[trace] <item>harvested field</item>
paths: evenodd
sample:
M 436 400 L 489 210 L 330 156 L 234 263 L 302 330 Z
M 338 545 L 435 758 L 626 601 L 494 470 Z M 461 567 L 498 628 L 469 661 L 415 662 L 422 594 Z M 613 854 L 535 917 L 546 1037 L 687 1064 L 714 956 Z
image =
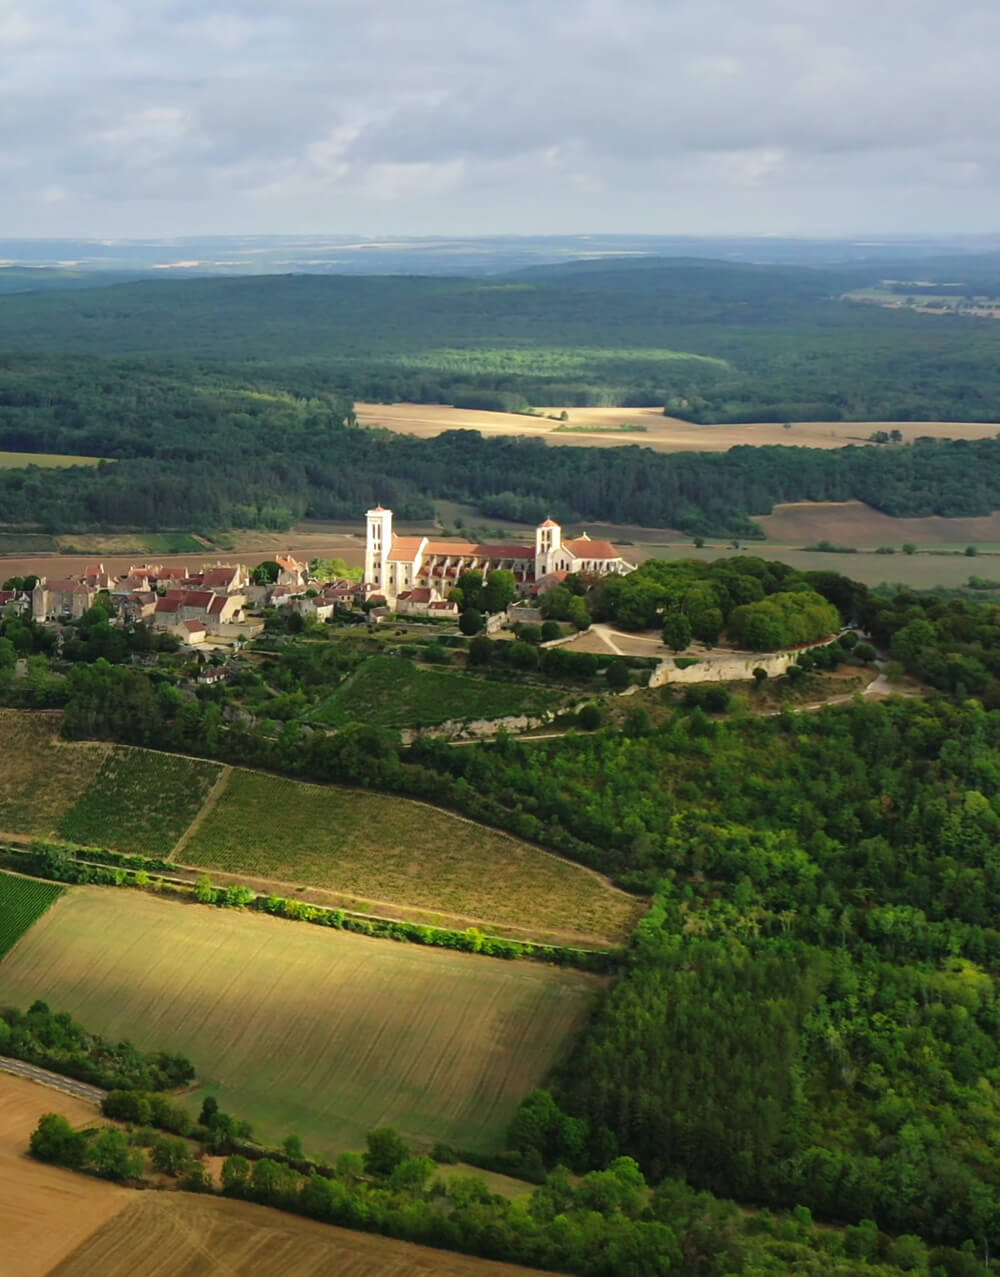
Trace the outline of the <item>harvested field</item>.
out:
M 102 458 L 57 454 L 0 451 L 0 469 L 23 468 L 34 466 L 42 468 L 63 468 L 73 466 L 86 466 L 91 467 L 100 464 Z
M 510 715 L 538 714 L 555 707 L 561 698 L 559 694 L 545 688 L 458 675 L 431 668 L 421 668 L 403 657 L 375 656 L 369 659 L 310 715 L 316 722 L 339 726 L 355 721 L 392 728 L 433 726 L 455 720 L 500 718 Z
M 166 856 L 195 817 L 218 778 L 221 765 L 137 748 L 114 747 L 104 760 L 91 785 L 59 823 L 59 836 L 77 844 L 106 847 L 147 856 Z
M 55 884 L 42 882 L 0 871 L 0 957 L 7 953 L 62 893 L 63 888 Z
M 766 534 L 768 541 L 791 546 L 805 546 L 824 540 L 837 544 L 875 548 L 881 545 L 893 546 L 898 550 L 906 541 L 919 546 L 947 546 L 963 548 L 968 544 L 991 544 L 1000 548 L 1000 513 L 981 517 L 947 518 L 936 516 L 921 518 L 894 518 L 858 501 L 790 503 L 776 506 L 771 515 L 756 519 Z
M 206 1277 L 211 1273 L 265 1274 L 269 1277 L 456 1277 L 537 1277 L 538 1270 L 443 1252 L 379 1236 L 339 1228 L 245 1202 L 172 1193 L 144 1193 L 53 1271 L 51 1277 Z
M 70 743 L 60 740 L 61 714 L 0 709 L 0 832 L 35 835 L 45 837 L 53 834 L 66 814 L 93 781 L 112 747 L 107 745 Z
M 81 887 L 68 889 L 0 965 L 4 997 L 21 1005 L 42 997 L 54 1006 L 71 1008 L 76 1020 L 113 1039 L 128 1037 L 141 1049 L 169 1049 L 191 1057 L 203 1084 L 184 1101 L 196 1110 L 205 1091 L 216 1094 L 222 1107 L 249 1120 L 262 1138 L 274 1142 L 297 1131 L 309 1152 L 327 1156 L 362 1146 L 368 1129 L 390 1124 L 420 1147 L 439 1141 L 483 1151 L 497 1150 L 520 1099 L 543 1080 L 588 1018 L 606 981 L 581 973 L 375 940 L 259 915 L 177 903 L 134 891 Z
M 559 422 L 560 407 L 543 407 L 540 416 L 461 409 L 445 405 L 356 403 L 355 410 L 360 424 L 429 438 L 451 429 L 474 429 L 486 435 L 519 435 L 544 438 L 547 443 L 563 446 L 607 447 L 636 445 L 660 451 L 725 451 L 737 445 L 792 445 L 827 449 L 868 442 L 868 436 L 878 430 L 899 429 L 907 443 L 921 436 L 976 439 L 993 437 L 999 432 L 997 423 L 921 422 L 795 422 L 787 431 L 781 423 L 752 423 L 732 425 L 701 425 L 666 417 L 656 408 L 567 407 L 568 423 Z M 642 426 L 643 432 L 615 431 L 622 424 Z M 580 432 L 557 429 L 562 424 L 581 427 Z
M 546 936 L 572 943 L 606 943 L 624 939 L 633 929 L 642 904 L 591 871 L 489 828 L 426 805 L 381 794 L 312 785 L 237 768 L 216 803 L 186 841 L 179 858 L 186 864 L 333 889 L 374 904 L 377 913 L 392 905 L 459 915 L 470 923 L 512 924 L 541 939 Z
M 76 1127 L 90 1125 L 100 1120 L 96 1106 L 26 1080 L 0 1073 L 0 1194 L 2 1225 L 0 1269 L 5 1277 L 42 1277 L 137 1197 L 131 1191 L 79 1173 L 33 1161 L 26 1152 L 30 1136 L 43 1113 L 60 1112 Z

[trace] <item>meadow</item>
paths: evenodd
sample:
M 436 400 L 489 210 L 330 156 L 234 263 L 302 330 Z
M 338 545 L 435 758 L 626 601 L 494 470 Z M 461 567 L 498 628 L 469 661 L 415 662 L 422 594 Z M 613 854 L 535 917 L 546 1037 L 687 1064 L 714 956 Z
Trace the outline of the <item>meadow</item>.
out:
M 203 1277 L 206 1262 L 213 1263 L 213 1271 L 266 1274 L 272 1277 L 446 1277 L 537 1277 L 538 1270 L 445 1252 L 363 1232 L 352 1231 L 237 1200 L 165 1193 L 134 1194 L 131 1203 L 55 1269 L 49 1277 L 125 1277 Z
M 294 1130 L 314 1154 L 329 1156 L 363 1146 L 367 1130 L 391 1124 L 417 1146 L 439 1141 L 484 1152 L 497 1150 L 520 1099 L 546 1077 L 588 1018 L 605 981 L 582 973 L 380 941 L 262 916 L 174 902 L 139 892 L 86 887 L 69 889 L 0 965 L 4 998 L 23 1006 L 38 998 L 72 1010 L 74 1018 L 107 1037 L 131 1039 L 139 1048 L 182 1051 L 195 1063 L 201 1085 L 184 1098 L 194 1112 L 206 1093 L 216 1095 L 222 1108 L 247 1118 L 263 1140 L 278 1141 Z
M 20 877 L 0 871 L 0 957 L 9 952 L 17 942 L 46 911 L 62 893 L 62 888 L 53 884 Z
M 49 1272 L 137 1196 L 120 1186 L 66 1169 L 34 1161 L 25 1155 L 29 1138 L 43 1113 L 60 1112 L 75 1128 L 94 1124 L 99 1115 L 95 1105 L 18 1077 L 0 1074 L 0 1197 L 3 1227 L 0 1267 L 5 1277 L 38 1277 Z
M 315 722 L 340 726 L 355 720 L 389 728 L 414 728 L 438 725 L 448 721 L 503 717 L 508 715 L 537 714 L 556 707 L 560 699 L 559 694 L 545 688 L 456 676 L 445 671 L 419 667 L 402 657 L 378 656 L 369 659 L 311 714 Z
M 521 937 L 587 945 L 620 942 L 631 932 L 643 904 L 595 873 L 507 835 L 430 806 L 386 795 L 314 785 L 236 768 L 218 798 L 191 834 L 178 856 L 185 864 L 332 889 L 356 908 L 396 914 L 424 911 L 423 920 L 462 928 L 472 923 Z
M 59 837 L 81 845 L 100 846 L 153 857 L 168 855 L 202 807 L 221 771 L 219 764 L 135 748 L 115 747 L 105 758 L 95 776 L 73 807 L 64 814 L 58 825 Z

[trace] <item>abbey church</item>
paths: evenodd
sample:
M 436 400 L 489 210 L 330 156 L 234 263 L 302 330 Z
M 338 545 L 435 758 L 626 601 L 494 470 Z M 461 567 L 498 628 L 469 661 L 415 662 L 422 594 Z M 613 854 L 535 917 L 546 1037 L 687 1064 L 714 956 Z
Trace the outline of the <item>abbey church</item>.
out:
M 591 539 L 587 534 L 563 541 L 561 527 L 549 518 L 536 528 L 534 547 L 515 544 L 479 544 L 457 539 L 431 539 L 426 536 L 397 536 L 392 529 L 393 511 L 377 506 L 366 513 L 365 581 L 376 586 L 389 605 L 416 589 L 428 589 L 445 599 L 462 573 L 475 568 L 485 574 L 498 569 L 511 570 L 523 594 L 532 593 L 555 584 L 570 573 L 623 574 L 633 571 L 635 565 L 626 561 L 616 547 L 606 540 Z

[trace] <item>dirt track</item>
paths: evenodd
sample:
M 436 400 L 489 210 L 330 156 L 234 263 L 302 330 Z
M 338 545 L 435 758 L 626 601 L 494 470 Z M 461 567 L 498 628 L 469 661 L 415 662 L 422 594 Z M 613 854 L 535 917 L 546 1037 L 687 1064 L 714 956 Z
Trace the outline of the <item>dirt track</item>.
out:
M 0 1056 L 0 1071 L 49 1087 L 82 1100 L 98 1103 L 105 1097 L 106 1092 L 98 1087 L 64 1076 L 19 1060 Z

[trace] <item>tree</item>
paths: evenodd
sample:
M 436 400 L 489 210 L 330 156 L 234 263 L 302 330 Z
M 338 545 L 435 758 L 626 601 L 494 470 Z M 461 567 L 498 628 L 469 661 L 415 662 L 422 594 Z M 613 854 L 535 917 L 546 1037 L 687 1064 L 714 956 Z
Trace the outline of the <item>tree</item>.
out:
M 916 544 L 909 542 L 907 542 L 902 545 L 902 552 L 907 555 L 913 555 L 916 551 Z
M 517 590 L 516 579 L 512 571 L 503 569 L 496 569 L 488 575 L 484 592 L 484 598 L 485 610 L 491 614 L 505 610 L 509 604 L 513 602 L 517 596 Z
M 304 1152 L 301 1139 L 296 1133 L 290 1133 L 284 1140 L 282 1144 L 282 1148 L 284 1152 L 290 1159 L 300 1161 L 304 1159 Z
M 29 1141 L 30 1153 L 37 1159 L 73 1168 L 81 1167 L 87 1155 L 87 1139 L 83 1133 L 75 1130 L 62 1114 L 49 1113 L 42 1116 Z
M 478 635 L 470 641 L 468 652 L 468 664 L 476 666 L 484 666 L 491 663 L 494 648 L 492 641 L 484 635 Z
M 194 889 L 194 893 L 195 898 L 199 903 L 214 904 L 218 901 L 219 893 L 213 886 L 210 878 L 207 874 L 203 874 L 198 877 Z
M 270 560 L 262 562 L 251 571 L 251 580 L 254 585 L 265 586 L 277 582 L 281 571 L 280 565 L 275 561 Z
M 690 644 L 692 639 L 692 628 L 689 619 L 682 611 L 672 611 L 665 616 L 662 632 L 662 640 L 665 646 L 676 652 L 684 651 Z
M 459 616 L 459 628 L 464 635 L 471 636 L 479 634 L 484 625 L 482 613 L 471 607 L 467 607 Z
M 978 551 L 976 546 L 969 544 L 965 549 L 964 554 L 968 557 L 973 557 L 977 556 Z
M 210 1128 L 214 1125 L 216 1117 L 219 1112 L 219 1107 L 217 1099 L 211 1095 L 207 1095 L 203 1101 L 198 1120 L 200 1125 Z
M 630 685 L 630 675 L 628 666 L 625 660 L 621 658 L 616 658 L 609 664 L 606 675 L 607 684 L 610 689 L 620 692 Z
M 589 629 L 591 622 L 591 617 L 585 601 L 582 597 L 574 595 L 570 601 L 567 610 L 568 614 L 567 618 L 579 632 Z
M 400 1135 L 392 1128 L 380 1128 L 368 1133 L 367 1140 L 368 1149 L 364 1156 L 364 1166 L 367 1173 L 382 1178 L 390 1176 L 401 1163 L 410 1157 L 410 1149 Z
M 94 1140 L 89 1151 L 90 1159 L 101 1177 L 119 1181 L 140 1176 L 144 1168 L 144 1158 L 142 1153 L 132 1148 L 125 1133 L 117 1128 L 108 1128 L 101 1131 Z
M 758 689 L 762 689 L 763 685 L 768 680 L 768 674 L 766 670 L 761 667 L 755 667 L 752 672 L 753 678 Z
M 164 1136 L 155 1141 L 151 1148 L 151 1160 L 154 1168 L 162 1173 L 174 1176 L 181 1174 L 187 1167 L 189 1162 L 188 1144 L 181 1138 Z
M 251 1167 L 248 1159 L 238 1154 L 229 1155 L 223 1164 L 221 1175 L 222 1193 L 233 1196 L 243 1196 L 249 1186 Z
M 541 626 L 541 638 L 542 642 L 548 642 L 559 639 L 562 635 L 562 630 L 558 621 L 551 619 L 546 619 Z
M 600 727 L 603 721 L 603 713 L 599 705 L 593 702 L 587 702 L 580 710 L 577 716 L 577 720 L 581 728 L 587 731 L 593 731 Z
M 485 592 L 482 572 L 476 569 L 464 571 L 460 576 L 455 584 L 462 593 L 465 607 L 478 611 L 483 611 L 486 606 Z

